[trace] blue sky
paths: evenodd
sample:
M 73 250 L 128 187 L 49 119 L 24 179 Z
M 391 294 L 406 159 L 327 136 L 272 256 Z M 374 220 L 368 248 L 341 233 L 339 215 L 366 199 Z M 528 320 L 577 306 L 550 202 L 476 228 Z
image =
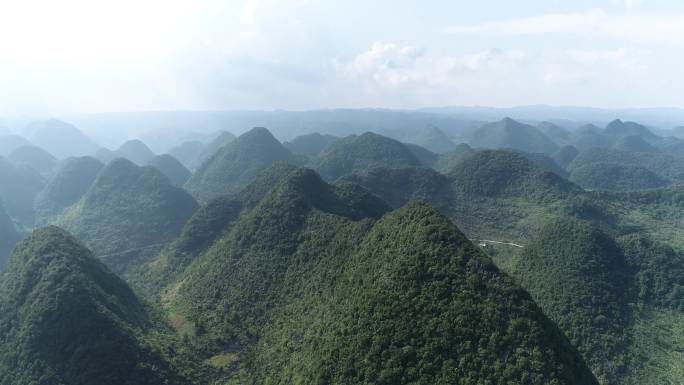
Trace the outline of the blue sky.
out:
M 254 0 L 227 1 L 211 0 L 60 0 L 0 0 L 0 115 L 81 113 L 86 112 L 186 109 L 303 109 L 345 107 L 414 108 L 428 106 L 459 105 L 510 106 L 532 104 L 577 105 L 604 107 L 684 106 L 684 2 L 675 0 L 531 1 L 432 1 L 382 0 L 378 1 Z

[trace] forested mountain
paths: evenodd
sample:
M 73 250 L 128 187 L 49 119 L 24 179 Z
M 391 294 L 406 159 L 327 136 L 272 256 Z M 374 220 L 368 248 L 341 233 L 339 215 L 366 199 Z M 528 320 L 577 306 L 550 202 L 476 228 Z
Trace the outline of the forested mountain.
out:
M 146 310 L 127 285 L 93 257 L 92 253 L 65 231 L 54 227 L 49 227 L 35 232 L 19 244 L 6 271 L 0 277 L 0 385 L 61 384 L 87 385 L 92 384 L 152 384 L 187 383 L 161 355 L 146 346 L 141 337 L 151 326 Z
M 120 146 L 115 152 L 117 157 L 125 158 L 140 166 L 148 164 L 154 157 L 155 155 L 149 148 L 146 144 L 139 140 L 136 139 L 127 141 Z
M 28 226 L 32 225 L 34 220 L 33 202 L 37 194 L 43 189 L 45 182 L 43 178 L 34 170 L 25 166 L 16 165 L 4 158 L 0 157 L 0 193 L 0 199 L 4 204 L 8 214 L 14 219 Z
M 602 134 L 611 138 L 617 139 L 629 136 L 637 136 L 648 142 L 656 141 L 660 138 L 644 126 L 634 122 L 624 122 L 620 119 L 616 119 L 607 125 Z
M 8 156 L 10 153 L 18 148 L 31 145 L 31 143 L 23 137 L 16 135 L 4 135 L 0 137 L 0 156 Z
M 475 381 L 580 384 L 594 384 L 595 380 L 564 336 L 544 317 L 529 296 L 504 275 L 445 218 L 424 204 L 413 204 L 378 219 L 388 209 L 381 201 L 351 184 L 327 185 L 312 170 L 296 169 L 278 183 L 252 210 L 244 214 L 203 253 L 165 294 L 166 305 L 182 331 L 202 342 L 207 357 L 236 383 L 286 383 L 299 382 L 405 384 L 417 382 L 436 383 L 471 383 Z
M 229 132 L 225 131 L 221 131 L 217 136 L 203 147 L 198 156 L 191 165 L 190 169 L 197 169 L 216 154 L 219 150 L 236 139 L 235 135 Z
M 294 154 L 303 155 L 313 158 L 317 156 L 326 148 L 340 138 L 332 135 L 316 133 L 310 134 L 299 136 L 289 141 L 283 143 L 284 146 Z
M 339 140 L 330 146 L 316 159 L 311 162 L 312 167 L 317 170 L 324 179 L 333 180 L 357 171 L 361 171 L 376 167 L 387 167 L 420 166 L 420 162 L 411 150 L 405 145 L 398 141 L 371 132 L 367 132 L 359 136 L 353 135 Z
M 545 135 L 551 140 L 555 143 L 560 146 L 568 145 L 572 139 L 572 133 L 568 130 L 550 122 L 542 122 L 537 125 L 537 129 Z
M 168 178 L 156 169 L 148 166 L 140 167 L 125 159 L 117 159 L 104 167 L 83 197 L 60 217 L 54 223 L 68 230 L 92 249 L 95 254 L 117 272 L 122 272 L 144 260 L 178 235 L 184 224 L 197 208 L 197 204 L 191 196 L 179 187 L 174 186 Z
M 501 121 L 484 125 L 473 133 L 469 144 L 474 147 L 494 149 L 514 149 L 530 153 L 539 153 L 550 154 L 554 152 L 558 149 L 558 145 L 553 142 L 536 128 L 529 125 L 520 123 L 510 118 L 506 118 Z
M 572 161 L 576 158 L 580 151 L 575 147 L 571 145 L 565 145 L 552 155 L 552 159 L 560 166 L 566 169 Z
M 418 145 L 431 151 L 438 154 L 445 153 L 454 150 L 455 144 L 448 135 L 435 125 L 429 125 L 420 129 L 416 129 L 413 135 L 407 135 L 402 138 L 402 141 Z
M 41 224 L 47 223 L 51 218 L 59 214 L 65 209 L 78 201 L 88 190 L 96 178 L 98 173 L 104 166 L 101 162 L 91 157 L 87 157 L 70 158 L 64 161 L 52 177 L 48 180 L 46 185 L 37 196 L 35 200 L 36 223 Z
M 42 148 L 59 159 L 63 159 L 72 156 L 80 156 L 93 154 L 97 150 L 98 146 L 89 138 L 85 135 L 76 127 L 71 124 L 55 119 L 33 122 L 26 129 L 27 136 L 30 142 L 35 145 Z
M 627 191 L 663 187 L 668 185 L 671 182 L 648 169 L 637 165 L 605 162 L 594 162 L 573 167 L 569 179 L 585 188 L 601 190 Z
M 638 177 L 642 176 L 647 177 L 651 174 L 655 174 L 661 179 L 671 183 L 680 183 L 684 182 L 684 160 L 680 158 L 676 158 L 666 154 L 657 153 L 631 152 L 608 149 L 594 148 L 582 152 L 574 159 L 568 167 L 569 171 L 573 174 L 578 170 L 589 167 L 600 171 L 603 168 L 591 166 L 597 164 L 607 164 L 618 165 L 629 172 L 635 174 L 624 174 L 627 175 L 633 175 L 632 183 L 636 185 L 654 184 L 647 179 L 643 180 Z M 640 169 L 649 170 L 649 174 L 643 173 Z M 590 176 L 591 179 L 597 179 L 601 176 Z
M 483 151 L 465 159 L 444 177 L 429 171 L 379 169 L 347 178 L 359 183 L 397 207 L 414 198 L 424 199 L 449 217 L 473 239 L 479 240 L 501 268 L 514 276 L 561 328 L 583 355 L 603 384 L 649 384 L 672 383 L 684 369 L 678 347 L 684 344 L 684 314 L 681 307 L 683 279 L 679 273 L 684 267 L 684 232 L 679 225 L 684 218 L 684 200 L 681 189 L 660 189 L 622 194 L 588 192 L 542 169 L 521 155 L 503 151 Z M 395 192 L 398 185 L 403 186 L 400 193 Z
M 19 165 L 28 166 L 42 175 L 49 175 L 55 167 L 57 163 L 57 159 L 46 151 L 39 147 L 33 146 L 22 146 L 12 151 L 7 158 L 14 163 Z
M 199 200 L 205 202 L 213 198 L 232 192 L 236 192 L 251 182 L 257 173 L 269 167 L 276 161 L 296 161 L 294 155 L 272 136 L 266 128 L 254 128 L 221 148 L 200 166 L 186 184 L 186 188 Z
M 171 155 L 167 154 L 163 154 L 154 157 L 149 161 L 148 165 L 157 169 L 169 178 L 174 185 L 182 187 L 192 175 L 190 171 L 183 166 L 184 165 Z
M 21 237 L 12 220 L 6 212 L 4 206 L 0 203 L 0 270 L 3 270 L 7 263 L 14 247 Z
M 186 168 L 190 169 L 194 169 L 196 167 L 199 158 L 206 145 L 199 141 L 187 141 L 170 149 L 168 153 L 173 156 L 181 162 Z
M 612 148 L 617 150 L 635 152 L 656 152 L 660 151 L 657 148 L 650 144 L 640 136 L 634 135 L 624 136 L 618 139 L 615 144 L 613 144 Z
M 113 160 L 121 156 L 118 155 L 118 154 L 113 151 L 106 148 L 100 148 L 92 154 L 92 158 L 93 157 L 98 160 L 104 164 L 107 164 Z

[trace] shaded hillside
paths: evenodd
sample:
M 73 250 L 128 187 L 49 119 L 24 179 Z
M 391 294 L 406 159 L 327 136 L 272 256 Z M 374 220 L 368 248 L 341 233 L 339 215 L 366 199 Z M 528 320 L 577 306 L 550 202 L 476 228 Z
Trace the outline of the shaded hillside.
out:
M 567 145 L 562 147 L 556 152 L 552 155 L 552 159 L 560 166 L 565 169 L 567 169 L 570 163 L 576 158 L 580 151 L 575 147 L 571 145 Z
M 24 146 L 16 149 L 9 154 L 7 158 L 11 161 L 16 164 L 30 167 L 42 175 L 48 175 L 54 169 L 57 164 L 57 159 L 46 151 L 36 146 Z
M 29 141 L 33 144 L 44 149 L 59 159 L 64 159 L 71 156 L 81 156 L 93 154 L 99 147 L 76 127 L 71 124 L 55 119 L 33 122 L 26 129 Z
M 130 140 L 122 144 L 115 152 L 116 156 L 119 157 L 125 158 L 129 160 L 138 165 L 146 165 L 153 159 L 155 155 L 149 148 L 146 144 L 141 141 L 136 139 L 137 140 Z
M 43 189 L 45 182 L 43 178 L 34 170 L 25 166 L 16 165 L 4 158 L 0 157 L 0 193 L 0 200 L 3 201 L 8 214 L 13 218 L 25 225 L 29 226 L 33 224 L 34 218 L 33 202 L 37 194 Z
M 0 203 L 0 270 L 3 270 L 7 264 L 11 253 L 16 243 L 20 240 L 21 236 L 15 226 L 12 220 L 5 211 L 4 206 Z
M 625 191 L 663 187 L 669 185 L 670 181 L 643 167 L 635 165 L 626 165 L 614 163 L 596 162 L 574 167 L 569 179 L 585 188 L 602 190 Z
M 624 166 L 634 166 L 646 169 L 664 179 L 674 182 L 684 182 L 684 159 L 676 158 L 669 155 L 656 153 L 638 153 L 606 149 L 593 148 L 582 152 L 572 161 L 568 168 L 571 173 L 578 169 L 594 163 L 601 163 L 618 164 Z
M 416 129 L 414 133 L 403 137 L 402 141 L 418 145 L 432 152 L 439 154 L 448 152 L 454 150 L 455 145 L 449 136 L 436 126 L 432 125 L 429 125 L 421 129 Z
M 650 144 L 640 136 L 634 135 L 620 137 L 611 148 L 617 150 L 635 152 L 660 152 L 657 148 Z
M 186 188 L 200 201 L 207 201 L 222 195 L 238 191 L 251 182 L 258 172 L 270 167 L 276 161 L 296 162 L 296 158 L 279 142 L 275 139 L 266 128 L 254 128 L 223 147 L 200 167 L 196 171 L 186 184 Z
M 628 342 L 624 331 L 629 322 L 627 299 L 631 281 L 631 272 L 622 252 L 612 239 L 588 223 L 568 218 L 550 222 L 543 227 L 537 239 L 526 248 L 514 268 L 514 275 L 522 286 L 526 288 L 548 316 L 554 320 L 583 355 L 602 383 L 616 384 L 635 363 L 627 361 L 625 352 Z
M 236 137 L 232 133 L 225 131 L 221 131 L 215 138 L 205 145 L 199 155 L 194 161 L 190 168 L 191 169 L 197 169 L 203 165 L 207 161 L 211 158 L 222 148 L 231 142 L 235 141 Z
M 190 169 L 194 169 L 198 162 L 200 156 L 205 147 L 205 144 L 199 141 L 187 141 L 170 149 L 168 153 L 173 156 L 181 162 L 186 168 Z
M 469 144 L 474 147 L 478 148 L 501 149 L 514 149 L 530 153 L 538 153 L 551 154 L 557 150 L 558 146 L 536 128 L 529 125 L 520 123 L 510 118 L 506 118 L 501 121 L 487 124 L 483 126 L 472 134 Z
M 59 218 L 56 223 L 66 228 L 87 245 L 115 271 L 122 272 L 144 260 L 178 235 L 183 226 L 197 208 L 197 204 L 191 196 L 180 188 L 173 185 L 167 177 L 153 167 L 139 167 L 124 159 L 117 159 L 101 170 L 93 184 L 82 198 Z
M 283 145 L 294 154 L 307 156 L 312 158 L 318 156 L 323 150 L 340 138 L 338 137 L 326 134 L 315 133 L 299 136 L 290 141 L 284 142 Z
M 624 123 L 621 119 L 616 119 L 608 124 L 604 130 L 601 133 L 606 136 L 615 140 L 630 136 L 637 136 L 648 142 L 654 142 L 659 140 L 660 138 L 644 126 L 637 123 L 628 121 Z
M 476 153 L 476 150 L 472 149 L 469 145 L 463 143 L 456 145 L 455 149 L 447 153 L 440 154 L 437 161 L 433 167 L 438 171 L 443 173 L 447 173 L 468 157 Z
M 358 136 L 354 135 L 341 139 L 330 146 L 316 159 L 311 162 L 312 166 L 317 170 L 324 179 L 331 180 L 359 171 L 368 170 L 375 167 L 386 167 L 421 166 L 420 162 L 411 150 L 401 142 L 370 132 Z
M 18 148 L 26 146 L 31 146 L 31 143 L 23 137 L 16 135 L 4 135 L 0 137 L 0 156 L 8 156 L 10 153 Z
M 71 158 L 66 160 L 49 180 L 46 185 L 37 196 L 34 204 L 36 215 L 36 223 L 43 224 L 53 216 L 58 215 L 65 209 L 78 201 L 86 192 L 95 180 L 98 173 L 104 166 L 101 162 L 93 158 L 87 157 Z
M 153 157 L 149 162 L 148 165 L 157 169 L 169 178 L 174 185 L 182 187 L 192 175 L 190 171 L 180 162 L 175 158 L 168 154 L 164 154 Z
M 184 382 L 164 360 L 140 341 L 140 334 L 149 327 L 149 321 L 144 308 L 126 284 L 92 256 L 88 250 L 63 230 L 53 227 L 37 230 L 17 247 L 9 267 L 0 277 L 0 385 L 57 384 L 87 385 L 92 384 L 162 384 Z
M 242 215 L 226 234 L 194 262 L 168 294 L 169 308 L 186 333 L 206 346 L 206 354 L 235 383 L 375 383 L 379 384 L 505 382 L 576 384 L 595 384 L 595 380 L 562 334 L 541 313 L 525 292 L 519 289 L 455 228 L 447 219 L 425 205 L 413 204 L 376 220 L 387 208 L 373 196 L 348 184 L 329 186 L 310 170 L 296 170 L 276 186 L 252 211 Z

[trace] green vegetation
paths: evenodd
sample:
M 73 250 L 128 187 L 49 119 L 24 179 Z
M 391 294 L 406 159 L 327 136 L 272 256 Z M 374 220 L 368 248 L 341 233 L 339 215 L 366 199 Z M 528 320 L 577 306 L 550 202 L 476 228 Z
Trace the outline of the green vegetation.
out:
M 72 206 L 55 222 L 71 232 L 87 245 L 115 271 L 120 273 L 152 256 L 166 243 L 177 237 L 183 226 L 197 208 L 197 203 L 188 193 L 172 184 L 167 177 L 153 167 L 139 167 L 124 159 L 117 159 L 101 170 L 93 184 L 82 198 Z
M 4 158 L 0 157 L 0 199 L 4 204 L 8 214 L 14 219 L 26 226 L 31 226 L 34 221 L 33 203 L 36 196 L 43 188 L 45 184 L 44 179 L 34 170 L 25 166 L 16 165 Z
M 544 226 L 535 240 L 525 248 L 517 262 L 512 273 L 529 292 L 544 311 L 565 333 L 586 359 L 602 383 L 616 383 L 635 362 L 628 362 L 625 356 L 626 343 L 625 328 L 629 320 L 627 313 L 627 298 L 630 281 L 630 271 L 627 261 L 616 244 L 610 237 L 585 222 L 569 218 L 552 221 Z
M 95 180 L 99 172 L 104 166 L 100 161 L 90 157 L 68 158 L 49 180 L 44 188 L 37 196 L 35 200 L 36 223 L 40 224 L 46 223 L 53 217 L 61 214 L 63 210 L 75 203 L 85 194 Z
M 2 204 L 0 202 L 0 270 L 4 269 L 9 259 L 11 253 L 16 243 L 20 240 L 21 236 L 15 226 L 13 222 L 5 210 Z
M 205 162 L 197 170 L 186 184 L 186 188 L 198 199 L 204 202 L 229 193 L 238 191 L 251 182 L 257 173 L 267 168 L 277 161 L 295 161 L 295 157 L 264 128 L 254 128 L 223 147 L 215 154 Z
M 529 125 L 520 123 L 510 118 L 506 118 L 501 121 L 484 125 L 473 133 L 469 144 L 474 147 L 478 148 L 501 149 L 513 149 L 529 153 L 538 153 L 551 154 L 557 150 L 558 146 L 536 128 Z
M 43 175 L 49 174 L 55 167 L 57 163 L 57 159 L 46 151 L 39 147 L 33 146 L 22 146 L 11 152 L 8 156 L 9 160 L 16 164 L 27 166 L 33 169 L 37 172 Z
M 169 154 L 157 155 L 149 161 L 148 165 L 157 169 L 167 176 L 172 183 L 177 186 L 182 187 L 192 175 L 190 171 L 180 162 L 175 158 Z
M 198 157 L 193 161 L 191 169 L 197 169 L 216 154 L 220 149 L 232 142 L 236 139 L 235 135 L 229 132 L 225 131 L 221 131 L 217 137 L 215 138 L 205 146 L 203 148 Z
M 129 160 L 133 162 L 138 165 L 146 165 L 153 159 L 155 155 L 149 148 L 146 144 L 141 141 L 136 139 L 127 141 L 120 146 L 115 152 L 116 156 L 124 158 Z
M 663 179 L 672 182 L 679 183 L 684 182 L 684 160 L 669 155 L 658 153 L 641 153 L 621 151 L 617 150 L 593 148 L 582 152 L 570 163 L 569 170 L 572 174 L 577 169 L 588 167 L 592 164 L 598 163 L 609 164 L 616 164 L 624 167 L 627 166 L 643 168 Z M 635 172 L 634 176 L 636 180 L 630 182 L 638 185 L 642 183 L 637 179 L 644 173 L 640 172 Z
M 152 325 L 143 306 L 123 281 L 110 272 L 83 246 L 63 230 L 53 227 L 37 231 L 20 243 L 13 255 L 10 265 L 0 278 L 0 385 L 63 384 L 85 385 L 90 384 L 146 384 L 187 383 L 162 356 L 143 342 L 142 334 Z
M 440 155 L 437 161 L 433 167 L 438 171 L 442 173 L 447 174 L 453 169 L 460 163 L 467 158 L 472 155 L 476 153 L 476 150 L 472 149 L 468 144 L 462 143 L 456 146 L 454 150 Z
M 169 154 L 171 155 L 181 162 L 185 167 L 189 169 L 193 169 L 197 166 L 198 160 L 201 154 L 205 147 L 203 143 L 199 141 L 188 141 L 174 147 L 169 150 Z
M 617 140 L 615 144 L 611 148 L 622 151 L 639 152 L 658 152 L 658 149 L 650 144 L 640 136 L 634 135 L 624 136 Z
M 572 161 L 576 158 L 580 151 L 575 147 L 571 145 L 566 145 L 562 147 L 556 152 L 552 155 L 552 159 L 560 166 L 565 169 L 566 169 Z
M 415 144 L 407 143 L 403 143 L 413 154 L 420 163 L 422 165 L 426 167 L 433 167 L 436 163 L 440 157 L 440 156 L 430 151 L 425 148 Z
M 632 165 L 625 165 L 614 163 L 594 162 L 580 166 L 574 167 L 570 176 L 570 180 L 586 188 L 591 189 L 621 191 L 627 191 L 663 187 L 669 184 L 668 180 L 661 177 L 655 173 L 643 167 Z
M 446 133 L 436 126 L 432 125 L 429 125 L 421 129 L 412 130 L 414 131 L 412 135 L 408 135 L 402 138 L 402 141 L 417 145 L 437 154 L 447 153 L 453 150 L 455 146 L 454 142 L 450 139 Z
M 284 146 L 294 154 L 307 156 L 312 158 L 317 156 L 326 148 L 340 138 L 332 135 L 314 133 L 305 135 L 299 136 L 290 141 L 283 143 Z
M 337 186 L 326 185 L 313 171 L 302 169 L 292 171 L 251 210 L 245 213 L 163 293 L 165 305 L 182 332 L 206 349 L 204 357 L 223 372 L 229 383 L 273 384 L 278 383 L 359 383 L 394 384 L 476 383 L 592 384 L 596 381 L 565 338 L 528 297 L 503 274 L 444 217 L 424 204 L 413 204 L 378 219 L 388 208 L 378 199 L 344 181 Z
M 358 171 L 364 171 L 376 167 L 387 167 L 394 168 L 406 166 L 421 166 L 420 162 L 409 148 L 400 142 L 371 132 L 367 132 L 359 136 L 353 135 L 339 140 L 326 149 L 318 158 L 312 161 L 312 167 L 317 170 L 324 179 L 333 180 Z
M 49 119 L 42 121 L 37 121 L 29 125 L 26 129 L 30 143 L 43 149 L 53 155 L 58 159 L 64 159 L 71 156 L 84 156 L 94 153 L 98 148 L 96 144 L 76 127 L 71 124 L 55 119 Z

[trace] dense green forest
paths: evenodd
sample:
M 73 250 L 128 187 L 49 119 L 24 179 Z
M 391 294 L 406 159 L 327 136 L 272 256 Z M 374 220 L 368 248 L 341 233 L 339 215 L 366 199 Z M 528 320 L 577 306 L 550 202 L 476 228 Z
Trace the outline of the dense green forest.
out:
M 404 384 L 565 384 L 642 385 L 677 384 L 684 375 L 684 190 L 684 166 L 676 152 L 679 139 L 661 137 L 643 125 L 615 120 L 603 128 L 592 125 L 570 128 L 552 122 L 530 123 L 506 119 L 455 134 L 430 122 L 394 137 L 346 130 L 300 135 L 282 143 L 266 128 L 255 128 L 236 137 L 227 131 L 184 135 L 166 149 L 130 139 L 116 150 L 92 148 L 87 139 L 79 144 L 94 156 L 51 156 L 32 142 L 6 141 L 11 156 L 0 159 L 0 199 L 0 378 L 0 384 Z M 48 126 L 65 127 L 66 135 L 83 139 L 84 134 L 56 120 L 35 124 L 35 136 Z

